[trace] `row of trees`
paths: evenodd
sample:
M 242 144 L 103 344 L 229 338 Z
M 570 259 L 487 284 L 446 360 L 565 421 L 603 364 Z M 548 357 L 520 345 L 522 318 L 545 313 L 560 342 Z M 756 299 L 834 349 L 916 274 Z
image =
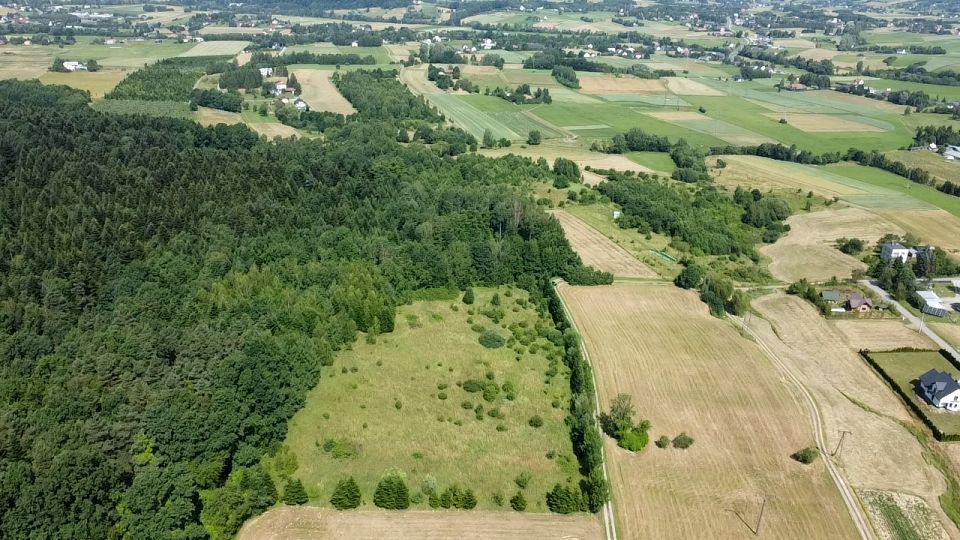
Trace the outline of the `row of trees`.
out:
M 232 112 L 240 112 L 243 104 L 243 98 L 239 93 L 233 92 L 223 92 L 216 90 L 206 89 L 204 90 L 194 90 L 190 102 L 191 109 L 195 110 L 199 106 L 207 107 Z
M 136 538 L 228 536 L 246 519 L 274 503 L 278 495 L 259 463 L 267 449 L 284 439 L 287 423 L 336 352 L 354 341 L 359 330 L 374 334 L 392 331 L 396 305 L 421 288 L 517 283 L 541 302 L 554 275 L 573 283 L 609 282 L 612 277 L 584 268 L 557 224 L 526 195 L 528 182 L 553 181 L 549 168 L 512 156 L 496 160 L 468 154 L 451 161 L 420 145 L 396 144 L 394 125 L 373 119 L 327 130 L 324 140 L 264 141 L 243 125 L 206 128 L 184 120 L 98 113 L 87 106 L 88 93 L 38 83 L 0 80 L 0 261 L 0 331 L 0 418 L 0 537 L 106 537 L 117 533 Z M 377 78 L 364 78 L 358 85 L 379 88 Z

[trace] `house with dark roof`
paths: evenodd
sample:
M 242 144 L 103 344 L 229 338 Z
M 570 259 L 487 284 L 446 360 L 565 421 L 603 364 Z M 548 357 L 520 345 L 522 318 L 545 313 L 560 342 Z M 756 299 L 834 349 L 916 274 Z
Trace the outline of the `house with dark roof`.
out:
M 847 306 L 850 311 L 868 312 L 874 307 L 871 299 L 865 297 L 859 293 L 853 293 L 847 300 Z
M 834 303 L 840 301 L 841 296 L 839 291 L 832 290 L 828 291 L 822 291 L 821 296 L 824 301 Z
M 931 369 L 919 377 L 919 386 L 923 394 L 931 404 L 937 407 L 952 411 L 960 410 L 960 383 L 956 380 L 948 373 Z

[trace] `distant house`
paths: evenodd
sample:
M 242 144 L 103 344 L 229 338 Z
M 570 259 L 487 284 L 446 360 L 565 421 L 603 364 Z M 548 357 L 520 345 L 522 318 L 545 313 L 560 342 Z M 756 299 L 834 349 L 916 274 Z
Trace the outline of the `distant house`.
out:
M 65 70 L 70 72 L 79 71 L 83 71 L 87 69 L 85 65 L 79 62 L 75 61 L 64 61 L 62 64 Z
M 273 68 L 271 67 L 267 67 L 265 68 L 259 68 L 259 71 L 262 77 L 268 77 L 272 76 L 273 72 Z
M 305 110 L 308 106 L 306 102 L 299 98 L 297 98 L 294 102 L 294 106 L 299 110 Z
M 939 408 L 943 408 L 952 411 L 960 410 L 960 385 L 950 374 L 932 369 L 921 375 L 919 379 L 919 386 L 923 394 L 931 404 Z
M 933 291 L 917 291 L 916 294 L 919 298 L 921 302 L 921 312 L 938 317 L 944 317 L 947 315 L 948 309 L 942 302 L 938 295 Z
M 822 291 L 821 296 L 824 301 L 834 303 L 840 301 L 841 296 L 839 291 Z
M 911 250 L 908 248 L 896 242 L 886 242 L 881 247 L 881 259 L 885 261 L 889 261 L 895 258 L 900 258 L 903 262 L 907 262 L 911 255 Z
M 795 83 L 791 83 L 788 87 L 788 90 L 795 91 L 804 91 L 808 89 L 809 88 L 805 85 L 798 82 L 793 82 Z
M 960 146 L 948 146 L 942 155 L 948 159 L 954 159 L 952 160 L 960 159 Z
M 854 293 L 847 299 L 847 307 L 849 311 L 868 312 L 873 308 L 873 301 L 858 293 Z
M 358 47 L 359 45 L 357 41 L 353 41 L 350 46 L 353 47 Z
M 287 84 L 284 82 L 277 82 L 275 85 L 273 92 L 276 96 L 279 96 L 283 94 L 288 88 L 287 89 Z

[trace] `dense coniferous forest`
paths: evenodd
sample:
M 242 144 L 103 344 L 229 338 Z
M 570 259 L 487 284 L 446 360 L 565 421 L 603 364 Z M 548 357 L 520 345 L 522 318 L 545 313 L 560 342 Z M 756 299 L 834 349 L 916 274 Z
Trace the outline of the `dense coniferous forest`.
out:
M 108 99 L 135 99 L 153 101 L 180 101 L 185 102 L 191 99 L 193 87 L 203 74 L 210 58 L 198 57 L 194 58 L 175 58 L 162 60 L 142 68 L 125 77 L 112 91 L 104 96 Z
M 286 423 L 336 352 L 360 332 L 391 332 L 396 306 L 420 288 L 516 282 L 544 306 L 548 279 L 557 275 L 575 283 L 610 282 L 610 276 L 585 269 L 568 245 L 559 226 L 523 194 L 526 182 L 553 178 L 549 169 L 522 158 L 441 157 L 423 144 L 396 144 L 394 126 L 372 120 L 327 130 L 323 142 L 300 140 L 267 143 L 243 126 L 204 127 L 182 120 L 103 114 L 87 108 L 88 93 L 31 82 L 0 81 L 0 419 L 0 537 L 7 538 L 195 538 L 236 532 L 243 520 L 277 501 L 279 491 L 259 463 L 261 456 L 285 436 Z

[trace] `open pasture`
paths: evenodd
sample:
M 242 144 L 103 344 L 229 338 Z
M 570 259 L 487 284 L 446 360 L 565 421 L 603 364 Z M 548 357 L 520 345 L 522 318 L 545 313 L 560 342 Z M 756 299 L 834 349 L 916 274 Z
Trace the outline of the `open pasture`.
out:
M 366 339 L 353 344 L 351 350 L 340 352 L 290 422 L 286 442 L 300 464 L 294 475 L 302 480 L 313 503 L 326 506 L 338 480 L 351 476 L 356 479 L 368 507 L 380 476 L 393 467 L 405 473 L 411 496 L 421 492 L 424 482 L 432 482 L 442 490 L 454 484 L 474 490 L 480 509 L 513 510 L 497 505 L 491 497 L 498 492 L 509 498 L 518 490 L 513 480 L 522 473 L 530 474 L 529 485 L 524 489 L 529 512 L 546 512 L 545 495 L 556 483 L 578 478 L 578 467 L 564 419 L 570 394 L 568 375 L 557 354 L 559 349 L 541 336 L 535 328 L 553 328 L 552 324 L 541 320 L 520 289 L 476 289 L 476 301 L 471 307 L 462 303 L 457 292 L 449 300 L 418 302 L 398 308 L 394 331 L 377 337 L 373 343 Z M 481 327 L 512 341 L 501 348 L 486 348 L 477 341 Z M 469 380 L 498 386 L 492 393 L 467 391 Z M 504 316 L 499 324 L 479 311 L 497 312 Z M 528 421 L 535 416 L 542 418 L 542 427 L 532 427 Z M 426 498 L 412 504 L 412 508 L 428 508 Z M 323 450 L 328 440 L 335 441 L 337 450 Z M 499 292 L 500 308 L 491 299 Z
M 841 438 L 841 429 L 852 433 L 844 438 L 842 451 L 833 458 L 840 467 L 848 483 L 857 490 L 875 489 L 921 496 L 933 519 L 953 528 L 949 519 L 940 509 L 938 498 L 944 491 L 945 483 L 938 470 L 925 459 L 925 449 L 909 429 L 923 429 L 896 395 L 810 303 L 798 297 L 775 293 L 754 300 L 753 307 L 760 316 L 751 318 L 749 326 L 754 334 L 804 385 L 816 401 L 824 426 L 825 446 L 831 449 L 836 448 Z
M 616 277 L 637 278 L 656 278 L 657 274 L 624 249 L 595 229 L 569 213 L 560 210 L 551 213 L 554 217 L 558 219 L 570 244 L 586 265 L 591 266 L 599 270 L 610 272 Z
M 784 119 L 792 126 L 809 133 L 870 132 L 884 132 L 883 128 L 870 124 L 858 121 L 856 117 L 841 115 L 832 115 L 808 113 L 787 113 L 766 113 L 766 117 L 776 121 Z
M 104 70 L 95 72 L 70 72 L 66 73 L 54 72 L 46 72 L 39 76 L 40 83 L 48 84 L 64 85 L 90 92 L 92 99 L 98 99 L 111 90 L 127 75 L 123 72 L 118 70 Z
M 602 287 L 574 287 L 563 284 L 558 289 L 583 334 L 603 407 L 619 392 L 631 394 L 638 417 L 651 420 L 651 439 L 684 431 L 696 440 L 688 450 L 649 448 L 637 454 L 623 450 L 607 439 L 607 458 L 620 532 L 624 538 L 700 538 L 706 530 L 711 538 L 744 538 L 753 535 L 746 523 L 755 523 L 761 502 L 766 497 L 763 536 L 769 538 L 848 538 L 857 535 L 847 510 L 821 462 L 806 467 L 791 460 L 789 454 L 814 442 L 809 420 L 793 390 L 755 344 L 741 337 L 731 325 L 710 316 L 694 292 L 659 284 L 621 283 Z
M 340 512 L 308 506 L 281 506 L 251 520 L 238 533 L 238 540 L 381 540 L 389 538 L 421 540 L 524 540 L 533 538 L 545 540 L 601 540 L 603 536 L 602 525 L 596 517 L 583 514 L 569 515 L 471 511 L 467 512 L 447 511 L 407 511 L 403 512 L 371 511 Z
M 893 227 L 881 217 L 863 209 L 850 207 L 839 209 L 829 208 L 820 211 L 795 214 L 785 221 L 791 228 L 789 232 L 773 244 L 763 246 L 759 251 L 771 259 L 769 270 L 774 277 L 788 283 L 804 278 L 814 282 L 826 281 L 833 277 L 840 279 L 848 278 L 854 270 L 865 270 L 867 265 L 857 259 L 840 251 L 834 246 L 838 238 L 860 238 L 872 244 L 885 234 L 890 233 L 902 234 L 901 230 Z
M 159 44 L 147 40 L 139 42 L 130 40 L 126 43 L 111 45 L 92 45 L 92 37 L 78 36 L 76 44 L 62 47 L 35 45 L 28 46 L 18 45 L 0 45 L 0 78 L 9 78 L 26 79 L 39 77 L 49 69 L 55 59 L 85 61 L 94 59 L 104 68 L 133 68 L 165 58 L 177 56 L 189 50 L 195 44 L 182 44 L 169 39 Z
M 843 337 L 850 348 L 857 350 L 866 350 L 883 351 L 906 347 L 921 349 L 935 349 L 937 345 L 924 334 L 917 331 L 916 327 L 900 320 L 860 320 L 845 319 L 833 321 L 830 323 Z
M 251 43 L 246 41 L 206 41 L 197 44 L 187 51 L 178 56 L 185 57 L 212 56 L 234 56 L 244 50 Z
M 312 110 L 319 111 L 327 111 L 347 115 L 357 112 L 350 102 L 343 97 L 331 81 L 332 72 L 325 70 L 301 69 L 295 69 L 290 72 L 295 75 L 303 90 L 301 96 L 305 100 Z

